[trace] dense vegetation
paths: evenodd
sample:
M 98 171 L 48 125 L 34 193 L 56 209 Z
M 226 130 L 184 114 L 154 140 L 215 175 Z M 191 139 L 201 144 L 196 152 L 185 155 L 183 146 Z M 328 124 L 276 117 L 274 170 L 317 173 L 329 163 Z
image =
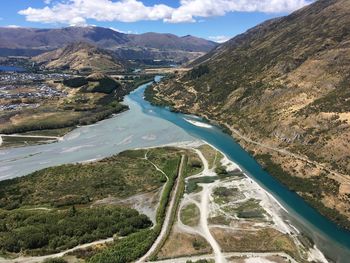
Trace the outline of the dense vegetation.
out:
M 66 86 L 73 88 L 78 88 L 84 85 L 88 84 L 88 82 L 86 78 L 84 77 L 74 77 L 76 78 L 67 79 L 63 81 L 63 84 Z
M 0 208 L 7 209 L 12 209 L 24 206 L 47 205 L 53 207 L 60 207 L 73 205 L 86 204 L 109 196 L 113 196 L 123 198 L 142 192 L 155 190 L 161 186 L 165 179 L 161 173 L 156 171 L 148 161 L 143 159 L 145 151 L 140 149 L 139 151 L 127 151 L 115 156 L 109 157 L 97 162 L 84 164 L 70 164 L 47 168 L 33 173 L 27 176 L 3 181 L 0 182 Z M 167 153 L 166 150 L 158 149 L 152 149 L 149 154 L 154 162 L 160 162 L 167 158 L 166 164 L 174 164 L 178 161 L 177 157 Z M 171 165 L 169 170 L 174 169 Z
M 76 77 L 62 81 L 64 85 L 73 88 L 77 88 L 82 87 L 86 85 L 88 85 L 84 90 L 86 92 L 110 94 L 117 89 L 121 87 L 120 83 L 111 78 L 101 74 L 99 74 L 98 78 L 90 77 Z
M 149 249 L 153 243 L 157 236 L 157 232 L 153 229 L 148 229 L 131 235 L 125 238 L 115 242 L 113 246 L 97 254 L 87 261 L 90 263 L 122 263 L 131 262 L 139 258 L 145 254 Z
M 168 178 L 167 182 L 163 190 L 163 193 L 157 210 L 156 219 L 156 225 L 151 229 L 139 232 L 129 236 L 124 239 L 117 241 L 109 248 L 98 253 L 88 260 L 89 263 L 98 263 L 102 262 L 107 263 L 120 263 L 131 262 L 139 258 L 147 252 L 154 242 L 161 231 L 165 216 L 166 209 L 170 200 L 170 196 L 175 184 L 176 179 L 178 172 L 180 157 L 176 151 L 168 149 L 159 149 L 159 151 L 167 151 L 170 156 L 177 157 L 176 159 L 169 159 L 164 155 L 159 159 L 151 152 L 147 154 L 148 158 L 167 174 Z
M 8 211 L 0 210 L 0 250 L 10 252 L 26 252 L 30 251 L 31 254 L 45 254 L 58 252 L 78 245 L 113 236 L 115 234 L 121 236 L 125 236 L 147 227 L 152 226 L 150 220 L 145 216 L 132 209 L 113 207 L 83 208 L 77 208 L 73 207 L 63 210 L 22 210 Z
M 197 184 L 209 184 L 214 182 L 219 179 L 218 176 L 206 176 L 202 177 L 189 179 L 186 185 L 186 193 L 198 192 L 202 190 L 202 187 Z
M 116 90 L 121 87 L 120 83 L 119 83 L 112 79 L 108 77 L 102 77 L 102 78 L 95 80 L 89 83 L 88 87 L 86 88 L 86 92 L 99 93 L 110 94 L 114 92 Z
M 209 73 L 210 72 L 209 69 L 208 65 L 199 65 L 199 66 L 194 68 L 188 73 L 188 77 L 191 79 L 197 79 L 204 75 Z

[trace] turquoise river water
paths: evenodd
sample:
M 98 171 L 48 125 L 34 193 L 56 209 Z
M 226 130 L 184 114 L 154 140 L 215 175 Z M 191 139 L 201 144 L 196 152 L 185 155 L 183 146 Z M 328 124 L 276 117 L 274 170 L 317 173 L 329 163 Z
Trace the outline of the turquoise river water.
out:
M 33 146 L 10 149 L 0 151 L 0 180 L 22 176 L 39 169 L 55 165 L 98 159 L 129 149 L 162 145 L 170 143 L 188 141 L 198 139 L 206 141 L 221 151 L 230 159 L 238 164 L 245 172 L 278 200 L 288 212 L 284 214 L 285 219 L 291 222 L 294 226 L 312 239 L 320 250 L 332 261 L 342 263 L 350 262 L 350 232 L 342 229 L 321 215 L 296 194 L 290 191 L 267 173 L 262 168 L 254 159 L 229 136 L 216 127 L 198 127 L 185 120 L 188 119 L 202 121 L 197 117 L 171 112 L 167 109 L 153 106 L 143 98 L 144 92 L 148 84 L 141 86 L 125 98 L 125 103 L 130 106 L 130 110 L 119 115 L 90 126 L 81 127 L 68 134 L 59 142 L 45 145 Z

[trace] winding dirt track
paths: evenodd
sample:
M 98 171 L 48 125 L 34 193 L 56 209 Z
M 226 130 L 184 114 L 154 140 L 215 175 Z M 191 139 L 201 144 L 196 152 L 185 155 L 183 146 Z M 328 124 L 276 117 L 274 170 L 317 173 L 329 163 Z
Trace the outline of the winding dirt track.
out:
M 159 246 L 166 237 L 167 231 L 170 226 L 171 215 L 173 210 L 175 209 L 176 199 L 176 195 L 179 189 L 180 177 L 181 179 L 184 163 L 185 157 L 186 156 L 182 155 L 180 164 L 178 174 L 176 181 L 176 185 L 171 195 L 171 200 L 169 204 L 166 212 L 166 216 L 160 233 L 150 249 L 144 256 L 137 261 L 136 260 L 137 263 L 146 262 L 147 260 Z
M 211 233 L 208 224 L 209 205 L 210 201 L 209 198 L 211 194 L 212 188 L 215 187 L 218 182 L 216 182 L 209 184 L 198 184 L 204 189 L 199 193 L 200 197 L 200 201 L 196 202 L 194 197 L 199 194 L 190 194 L 186 195 L 181 205 L 182 208 L 186 204 L 195 203 L 199 209 L 200 213 L 200 219 L 198 227 L 194 228 L 184 225 L 181 221 L 180 216 L 178 216 L 178 227 L 184 231 L 190 233 L 195 233 L 200 235 L 205 238 L 212 248 L 213 250 L 215 261 L 217 263 L 226 263 L 226 260 L 222 253 L 219 245 Z M 209 165 L 208 162 L 200 150 L 196 149 L 194 150 L 200 158 L 203 164 L 203 171 L 198 174 L 188 177 L 187 180 L 193 178 L 197 178 L 205 176 L 217 176 L 213 169 L 209 169 Z

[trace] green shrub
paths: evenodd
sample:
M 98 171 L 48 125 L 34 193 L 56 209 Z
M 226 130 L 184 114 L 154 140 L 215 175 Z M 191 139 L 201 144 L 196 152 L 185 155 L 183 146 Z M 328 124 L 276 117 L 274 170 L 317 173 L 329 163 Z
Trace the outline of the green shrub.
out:
M 114 92 L 115 90 L 121 86 L 120 83 L 119 83 L 112 79 L 107 77 L 105 77 L 103 78 L 98 80 L 98 81 L 89 83 L 89 86 L 86 91 L 88 92 L 97 93 L 101 93 L 110 94 Z
M 85 77 L 74 77 L 76 78 L 67 79 L 63 81 L 63 84 L 66 86 L 73 88 L 78 88 L 83 86 L 87 84 L 88 84 L 88 82 Z
M 204 75 L 209 73 L 209 67 L 206 65 L 201 65 L 197 67 L 196 67 L 193 69 L 188 73 L 188 77 L 191 79 L 197 79 Z

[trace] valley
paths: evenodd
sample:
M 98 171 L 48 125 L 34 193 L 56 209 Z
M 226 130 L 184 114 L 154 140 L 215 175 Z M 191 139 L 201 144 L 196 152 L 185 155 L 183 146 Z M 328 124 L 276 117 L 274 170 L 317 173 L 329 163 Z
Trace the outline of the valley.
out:
M 125 263 L 129 262 L 234 263 L 347 263 L 350 256 L 350 156 L 348 148 L 350 141 L 349 73 L 350 59 L 350 5 L 348 0 L 256 1 L 179 1 L 178 6 L 166 2 L 146 3 L 142 0 L 122 1 L 117 0 L 73 1 L 55 0 L 21 4 L 14 21 L 24 15 L 21 26 L 10 25 L 7 14 L 0 13 L 0 263 Z
M 56 253 L 49 256 L 19 257 L 15 262 L 37 262 L 53 257 L 63 257 L 70 262 L 85 260 L 94 262 L 107 261 L 111 255 L 114 259 L 124 251 L 131 256 L 140 257 L 142 262 L 147 258 L 161 262 L 170 257 L 177 262 L 185 262 L 189 260 L 211 260 L 215 256 L 223 262 L 265 259 L 274 262 L 286 260 L 328 262 L 314 244 L 323 244 L 312 233 L 323 236 L 319 229 L 312 232 L 298 224 L 299 216 L 291 212 L 289 204 L 284 208 L 271 195 L 244 174 L 252 174 L 251 168 L 256 169 L 254 164 L 242 164 L 248 171 L 243 170 L 220 152 L 200 142 L 193 143 L 192 137 L 174 137 L 174 143 L 166 143 L 161 138 L 164 132 L 147 137 L 157 141 L 147 141 L 153 145 L 157 143 L 167 144 L 169 148 L 156 150 L 160 154 L 171 154 L 173 147 L 187 154 L 185 158 L 187 164 L 182 171 L 182 180 L 173 181 L 171 203 L 166 210 L 163 228 L 155 228 L 161 234 L 153 236 L 152 231 L 146 230 L 121 240 L 113 245 L 111 237 L 91 243 L 92 247 L 88 245 L 79 245 L 64 252 Z M 104 132 L 104 137 L 108 137 L 105 131 L 111 130 L 113 137 L 122 143 L 113 147 L 111 152 L 120 151 L 126 147 L 130 149 L 138 148 L 146 142 L 147 127 L 141 133 L 142 140 L 129 136 L 127 131 L 125 139 L 116 137 L 114 131 L 121 128 L 107 128 L 106 123 L 121 125 L 126 120 L 134 119 L 137 124 L 137 117 L 126 117 L 132 114 L 146 112 L 152 116 L 155 110 L 165 119 L 178 118 L 177 125 L 204 139 L 211 141 L 210 134 L 214 132 L 214 139 L 220 148 L 229 153 L 230 158 L 240 156 L 231 139 L 226 137 L 222 143 L 228 148 L 223 148 L 218 139 L 221 135 L 210 125 L 190 116 L 183 117 L 160 108 L 155 108 L 144 101 L 140 109 L 127 100 L 130 110 L 119 116 L 109 119 L 91 127 L 87 126 L 79 128 L 57 143 L 37 146 L 35 151 L 46 151 L 45 157 L 39 153 L 25 156 L 21 149 L 33 152 L 30 147 L 18 148 L 20 155 L 2 158 L 0 169 L 6 171 L 7 164 L 16 165 L 26 176 L 32 168 L 26 164 L 35 162 L 43 167 L 49 167 L 66 157 L 65 162 L 71 163 L 78 150 L 83 158 L 81 164 L 47 168 L 32 175 L 4 182 L 20 182 L 24 185 L 19 188 L 14 185 L 15 189 L 23 189 L 23 193 L 30 194 L 26 189 L 28 182 L 47 173 L 51 175 L 45 178 L 42 189 L 50 189 L 50 180 L 54 180 L 58 198 L 63 195 L 59 191 L 64 190 L 67 196 L 65 206 L 53 209 L 63 210 L 73 206 L 77 209 L 83 208 L 95 199 L 97 207 L 106 206 L 129 207 L 147 215 L 152 223 L 157 223 L 154 207 L 159 201 L 159 191 L 148 187 L 146 192 L 134 192 L 134 197 L 131 188 L 126 189 L 124 182 L 116 193 L 120 193 L 122 197 L 108 192 L 114 184 L 106 183 L 106 195 L 101 194 L 101 188 L 83 183 L 71 184 L 71 189 L 66 189 L 66 180 L 83 180 L 89 184 L 101 183 L 101 179 L 86 181 L 86 176 L 91 166 L 91 176 L 96 176 L 94 171 L 103 171 L 103 163 L 107 164 L 109 168 L 105 171 L 109 174 L 120 165 L 131 165 L 133 158 L 149 164 L 152 171 L 158 171 L 159 175 L 169 174 L 163 166 L 164 158 L 157 161 L 151 157 L 153 147 L 121 154 L 97 162 L 88 155 L 91 148 L 84 146 L 82 133 L 90 138 L 99 126 Z M 33 206 L 40 215 L 41 209 L 50 209 L 53 203 L 45 204 L 45 191 L 39 191 L 42 196 L 35 194 L 35 203 L 23 204 L 24 208 Z M 135 249 L 123 250 L 133 242 L 149 244 L 152 248 L 148 253 L 140 247 L 143 257 Z M 348 252 L 339 249 L 335 241 L 333 247 L 320 247 L 327 253 L 327 257 L 338 257 L 330 252 L 334 250 L 341 258 Z M 143 92 L 148 85 L 144 85 L 126 97 L 138 101 L 142 100 Z M 99 143 L 97 149 L 103 149 L 108 157 L 108 149 L 103 144 L 104 140 L 99 141 L 88 139 L 87 143 Z M 166 126 L 171 126 L 166 137 L 173 137 L 172 133 L 178 133 L 177 127 L 165 121 Z M 56 173 L 61 174 L 63 180 L 58 181 L 64 189 L 58 186 L 55 179 L 51 176 Z M 247 238 L 245 243 L 232 239 L 240 233 Z M 86 189 L 92 189 L 88 199 L 79 197 L 79 193 L 86 195 Z M 16 193 L 14 201 L 29 200 Z M 343 237 L 332 229 L 333 233 L 337 235 L 338 242 L 343 242 Z M 54 149 L 59 153 L 50 156 L 50 152 Z M 74 140 L 78 140 L 80 146 L 74 147 Z M 94 150 L 90 156 L 101 156 Z M 0 262 L 13 262 L 13 259 L 4 259 Z M 144 183 L 136 183 L 137 187 L 148 185 Z M 132 174 L 140 175 L 136 169 Z M 98 192 L 98 199 L 92 197 Z M 302 232 L 293 227 L 294 223 Z M 265 177 L 261 172 L 255 174 Z M 289 196 L 287 200 L 296 201 Z M 110 168 L 114 162 L 116 168 Z M 195 209 L 193 205 L 198 206 L 200 210 Z M 125 258 L 119 262 L 128 262 Z M 153 123 L 150 118 L 146 123 Z M 266 179 L 270 180 L 271 176 L 267 175 Z M 49 197 L 50 202 L 56 198 Z M 157 124 L 157 132 L 161 126 Z M 60 146 L 63 150 L 61 158 Z M 67 147 L 68 141 L 72 147 Z M 21 208 L 21 202 L 16 210 Z M 120 177 L 116 172 L 116 179 Z M 272 238 L 273 242 L 266 242 Z M 122 158 L 131 158 L 126 161 Z M 327 233 L 326 240 L 330 238 Z M 188 140 L 184 143 L 177 142 Z M 296 205 L 301 205 L 297 200 Z

